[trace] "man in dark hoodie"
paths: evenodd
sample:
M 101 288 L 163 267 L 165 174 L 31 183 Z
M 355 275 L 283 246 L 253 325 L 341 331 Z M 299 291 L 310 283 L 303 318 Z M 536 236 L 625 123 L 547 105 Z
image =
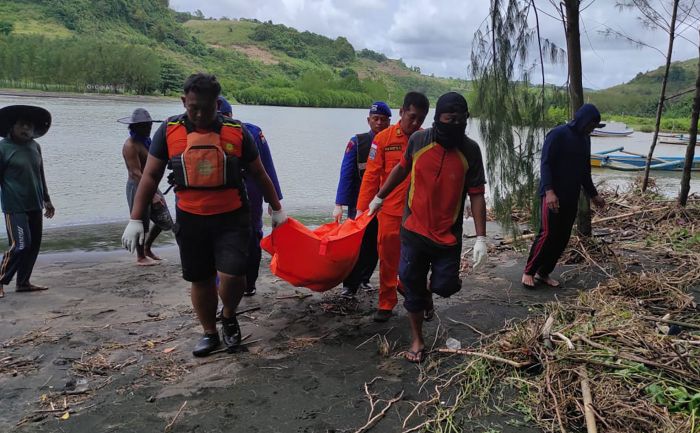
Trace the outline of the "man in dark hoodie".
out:
M 541 198 L 541 220 L 540 229 L 531 248 L 528 260 L 521 281 L 525 288 L 534 288 L 536 281 L 552 287 L 558 287 L 560 283 L 549 276 L 567 245 L 578 210 L 578 200 L 582 186 L 595 205 L 601 207 L 605 205 L 605 201 L 598 193 L 591 178 L 590 156 L 591 152 L 590 133 L 600 125 L 601 116 L 597 108 L 591 104 L 584 104 L 575 114 L 574 119 L 567 124 L 556 127 L 547 134 L 541 154 L 540 179 L 539 193 Z
M 480 150 L 477 143 L 464 135 L 469 115 L 465 98 L 453 91 L 441 96 L 437 101 L 433 127 L 414 133 L 401 160 L 391 172 L 369 207 L 369 212 L 377 212 L 381 207 L 382 201 L 410 174 L 411 178 L 401 226 L 401 243 L 399 277 L 405 292 L 404 306 L 408 312 L 412 336 L 411 346 L 404 354 L 408 361 L 418 363 L 423 361 L 426 353 L 421 324 L 431 316 L 424 314 L 433 310 L 432 293 L 447 297 L 459 291 L 462 285 L 459 275 L 461 256 L 463 215 L 466 196 L 469 195 L 477 237 L 474 247 L 474 268 L 484 265 L 487 258 L 486 233 L 485 174 Z M 427 276 L 430 270 L 431 274 L 429 285 Z

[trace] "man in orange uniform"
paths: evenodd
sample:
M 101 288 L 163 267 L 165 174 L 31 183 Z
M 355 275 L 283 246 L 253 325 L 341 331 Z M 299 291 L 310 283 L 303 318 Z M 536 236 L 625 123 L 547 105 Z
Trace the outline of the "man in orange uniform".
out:
M 429 102 L 426 96 L 417 92 L 410 92 L 405 95 L 399 114 L 400 118 L 398 123 L 380 132 L 375 136 L 371 146 L 365 174 L 364 174 L 356 207 L 360 213 L 367 210 L 394 167 L 399 163 L 408 146 L 409 137 L 420 129 L 429 109 Z M 374 317 L 375 321 L 381 322 L 388 321 L 397 302 L 398 273 L 400 254 L 400 228 L 408 187 L 408 178 L 383 200 L 381 211 L 378 215 L 378 249 L 380 261 L 380 274 L 379 305 Z

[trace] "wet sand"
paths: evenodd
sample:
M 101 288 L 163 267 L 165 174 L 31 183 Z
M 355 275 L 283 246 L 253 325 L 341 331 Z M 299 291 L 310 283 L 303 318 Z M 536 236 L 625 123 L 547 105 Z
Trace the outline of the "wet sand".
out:
M 194 358 L 190 351 L 202 332 L 190 306 L 187 283 L 181 280 L 176 247 L 170 245 L 156 250 L 166 260 L 156 267 L 136 268 L 133 257 L 121 251 L 53 253 L 41 254 L 32 282 L 52 286 L 48 293 L 15 293 L 10 285 L 0 303 L 0 409 L 0 431 L 46 432 L 161 432 L 182 408 L 170 432 L 332 432 L 355 431 L 367 422 L 369 407 L 363 385 L 378 377 L 371 388 L 382 399 L 391 399 L 403 389 L 404 396 L 371 431 L 376 432 L 398 432 L 414 401 L 427 399 L 428 390 L 417 387 L 420 368 L 399 356 L 410 342 L 405 312 L 400 304 L 390 322 L 379 324 L 372 321 L 377 292 L 360 292 L 357 303 L 339 298 L 339 289 L 302 298 L 277 299 L 298 293 L 305 296 L 314 292 L 294 288 L 270 274 L 265 256 L 256 296 L 244 298 L 239 310 L 261 307 L 239 316 L 246 344 L 237 354 L 218 353 L 206 358 Z M 526 291 L 519 284 L 524 259 L 519 254 L 505 253 L 491 259 L 488 269 L 465 279 L 463 290 L 451 298 L 436 300 L 437 318 L 424 327 L 429 344 L 441 347 L 448 336 L 459 339 L 464 347 L 480 336 L 464 324 L 468 323 L 485 334 L 500 329 L 506 321 L 526 316 L 529 310 L 548 300 L 573 294 L 587 282 L 568 282 L 567 288 Z M 464 424 L 463 431 L 482 432 L 493 426 L 503 432 L 539 432 L 523 422 L 521 414 L 487 414 Z M 392 348 L 389 356 L 380 355 L 377 335 L 385 335 Z

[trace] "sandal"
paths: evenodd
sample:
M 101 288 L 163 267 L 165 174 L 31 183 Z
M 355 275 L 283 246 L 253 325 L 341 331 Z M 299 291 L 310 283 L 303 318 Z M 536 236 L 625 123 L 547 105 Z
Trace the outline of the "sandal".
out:
M 427 355 L 427 351 L 425 347 L 417 351 L 408 350 L 404 352 L 404 357 L 408 362 L 412 363 L 419 364 L 423 362 Z

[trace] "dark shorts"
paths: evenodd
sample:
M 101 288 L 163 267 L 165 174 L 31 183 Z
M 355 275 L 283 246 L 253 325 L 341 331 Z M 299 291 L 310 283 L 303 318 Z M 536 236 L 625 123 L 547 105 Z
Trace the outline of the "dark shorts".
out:
M 399 271 L 399 278 L 405 290 L 404 306 L 408 312 L 416 313 L 426 310 L 430 305 L 433 292 L 443 297 L 448 297 L 461 290 L 461 281 L 459 277 L 459 272 L 461 252 L 461 244 L 448 247 L 440 247 L 431 245 L 427 242 L 423 242 L 408 238 L 402 229 L 401 238 L 401 249 Z M 430 283 L 428 286 L 428 275 L 430 271 Z
M 150 220 L 163 231 L 170 231 L 173 227 L 173 223 L 172 218 L 166 203 L 162 204 L 152 204 L 146 209 L 146 214 L 141 217 L 145 230 L 149 230 Z M 128 178 L 126 186 L 126 193 L 128 206 L 131 213 L 138 185 L 138 183 Z M 163 196 L 159 189 L 156 194 Z
M 173 229 L 179 247 L 183 276 L 186 281 L 195 282 L 203 281 L 215 277 L 217 271 L 231 275 L 240 276 L 245 275 L 248 258 L 248 247 L 251 234 L 249 216 L 247 211 L 237 211 L 214 215 L 198 215 L 189 213 L 176 208 L 176 222 Z

